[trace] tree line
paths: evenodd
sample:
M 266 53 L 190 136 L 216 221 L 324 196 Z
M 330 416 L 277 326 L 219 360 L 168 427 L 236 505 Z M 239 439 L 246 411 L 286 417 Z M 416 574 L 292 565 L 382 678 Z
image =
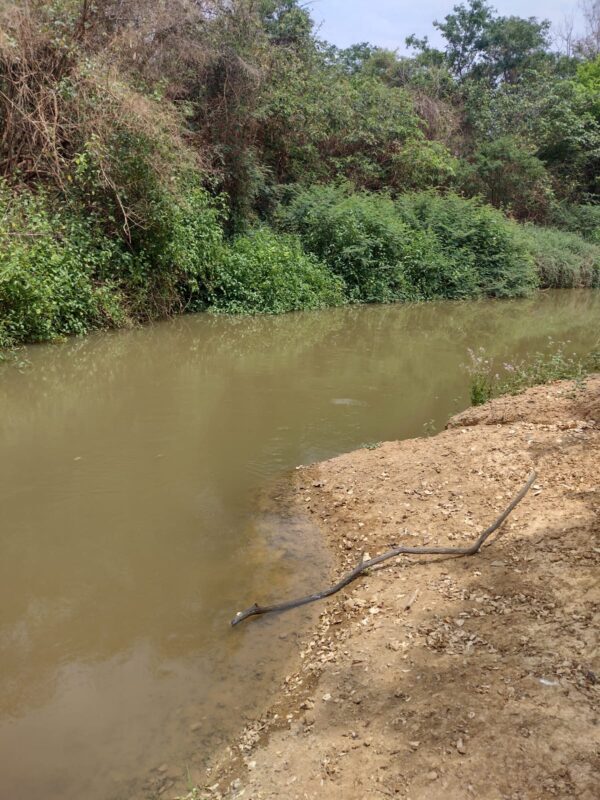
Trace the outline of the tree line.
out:
M 341 303 L 523 294 L 538 285 L 598 285 L 600 276 L 600 0 L 586 0 L 586 29 L 579 38 L 566 28 L 558 48 L 548 21 L 500 15 L 483 0 L 457 5 L 435 26 L 441 35 L 442 47 L 408 35 L 406 55 L 363 42 L 342 50 L 322 40 L 306 6 L 295 0 L 23 0 L 0 6 L 0 344 L 16 344 L 207 307 L 233 312 L 280 311 Z

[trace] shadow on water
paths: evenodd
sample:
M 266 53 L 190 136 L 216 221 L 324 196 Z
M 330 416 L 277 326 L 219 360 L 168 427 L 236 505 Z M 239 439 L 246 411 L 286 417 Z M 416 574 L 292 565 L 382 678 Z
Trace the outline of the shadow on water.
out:
M 172 777 L 202 767 L 206 755 L 264 706 L 296 650 L 297 638 L 319 609 L 306 609 L 232 630 L 227 625 L 235 610 L 257 600 L 267 602 L 310 590 L 321 584 L 328 561 L 317 533 L 307 522 L 285 512 L 285 503 L 267 501 L 280 491 L 276 482 L 293 468 L 374 441 L 420 435 L 425 428 L 442 428 L 450 414 L 467 405 L 468 379 L 462 369 L 467 349 L 481 347 L 498 360 L 514 359 L 547 346 L 548 338 L 570 341 L 575 352 L 595 345 L 600 317 L 600 292 L 545 292 L 529 300 L 348 308 L 276 317 L 236 318 L 196 315 L 134 331 L 106 334 L 28 350 L 31 366 L 22 373 L 7 365 L 0 370 L 0 505 L 2 509 L 0 579 L 0 657 L 3 691 L 0 700 L 0 768 L 2 796 L 23 800 L 42 795 L 47 800 L 113 800 L 147 795 L 143 786 L 151 770 L 165 762 Z

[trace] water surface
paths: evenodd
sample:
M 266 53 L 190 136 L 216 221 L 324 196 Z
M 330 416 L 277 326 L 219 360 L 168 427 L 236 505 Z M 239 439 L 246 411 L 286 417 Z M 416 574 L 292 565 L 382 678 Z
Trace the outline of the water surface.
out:
M 328 560 L 315 530 L 265 498 L 280 494 L 276 482 L 295 467 L 375 441 L 413 436 L 438 428 L 468 403 L 467 348 L 483 347 L 497 359 L 510 360 L 548 346 L 548 337 L 569 342 L 581 352 L 597 343 L 600 315 L 600 292 L 545 292 L 530 300 L 349 308 L 268 318 L 236 319 L 199 314 L 135 331 L 98 335 L 57 345 L 28 348 L 29 369 L 0 369 L 0 680 L 0 798 L 10 800 L 129 800 L 151 796 L 159 775 L 200 777 L 207 754 L 262 708 L 296 649 L 296 633 L 318 608 L 230 629 L 227 622 L 236 610 L 256 600 L 271 601 L 318 587 Z

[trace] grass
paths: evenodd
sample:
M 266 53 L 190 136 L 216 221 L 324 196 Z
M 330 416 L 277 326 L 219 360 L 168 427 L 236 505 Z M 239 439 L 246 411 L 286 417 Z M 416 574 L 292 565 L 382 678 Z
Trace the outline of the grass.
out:
M 568 352 L 567 347 L 568 343 L 557 343 L 550 341 L 548 352 L 537 352 L 530 357 L 516 362 L 503 363 L 497 370 L 482 348 L 476 352 L 469 349 L 470 363 L 466 366 L 471 377 L 470 398 L 472 405 L 481 405 L 493 398 L 508 394 L 515 395 L 530 387 L 548 383 L 558 380 L 573 380 L 582 385 L 588 376 L 595 372 L 600 372 L 600 342 L 586 354 L 581 356 Z

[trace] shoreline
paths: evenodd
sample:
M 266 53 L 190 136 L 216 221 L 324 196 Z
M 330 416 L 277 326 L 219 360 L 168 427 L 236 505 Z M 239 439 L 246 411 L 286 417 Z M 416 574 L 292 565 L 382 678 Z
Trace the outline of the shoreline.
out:
M 296 668 L 277 689 L 270 709 L 214 760 L 198 798 L 350 798 L 391 797 L 418 799 L 578 797 L 591 800 L 600 776 L 597 759 L 600 668 L 597 655 L 600 545 L 600 375 L 578 387 L 570 380 L 533 388 L 515 397 L 505 396 L 452 417 L 446 429 L 435 437 L 385 443 L 375 449 L 361 449 L 296 471 L 293 490 L 297 504 L 321 529 L 332 553 L 336 575 L 355 565 L 361 549 L 372 556 L 397 543 L 463 545 L 471 541 L 490 522 L 535 466 L 539 474 L 534 488 L 483 552 L 469 558 L 396 558 L 320 605 L 318 628 L 305 641 Z M 295 610 L 286 615 L 293 627 Z

